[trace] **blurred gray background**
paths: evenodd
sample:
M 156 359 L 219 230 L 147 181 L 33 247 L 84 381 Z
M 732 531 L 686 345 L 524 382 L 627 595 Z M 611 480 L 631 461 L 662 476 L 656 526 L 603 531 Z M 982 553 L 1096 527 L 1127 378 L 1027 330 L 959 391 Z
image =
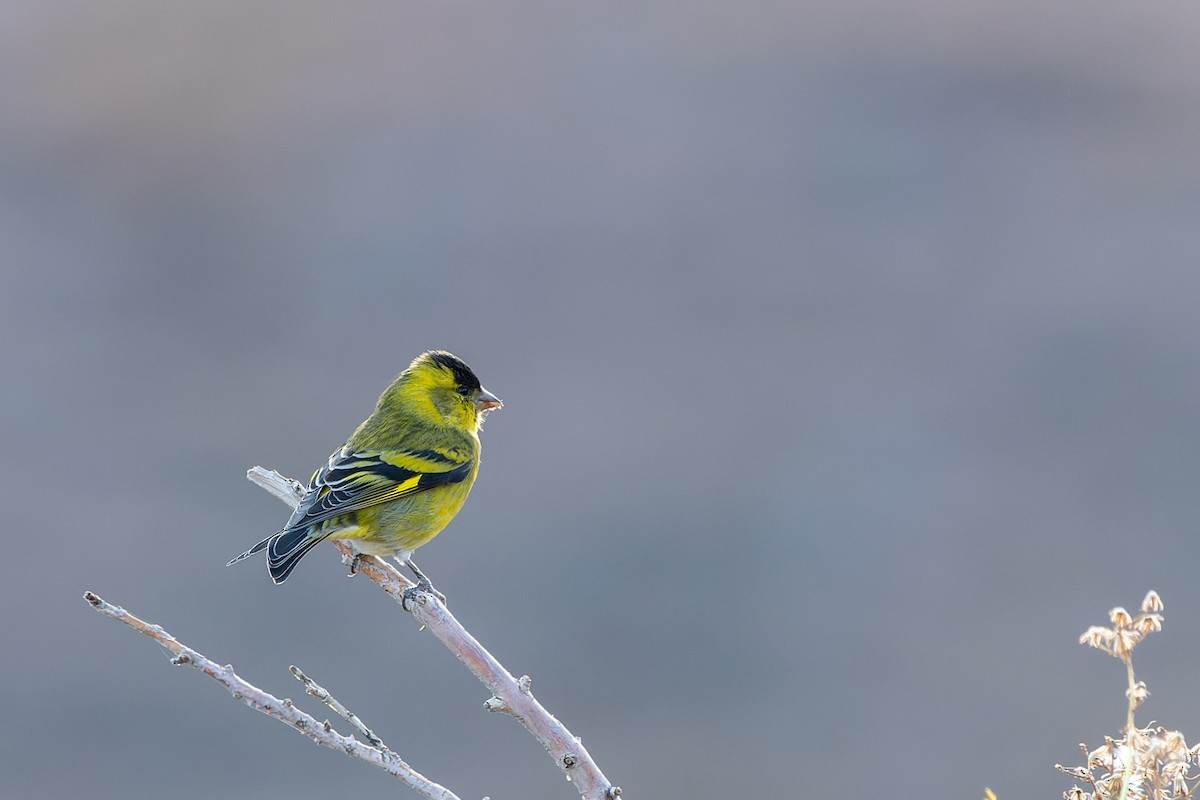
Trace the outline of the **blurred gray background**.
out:
M 1200 4 L 1111 2 L 465 2 L 233 3 L 8 3 L 0 14 L 0 325 L 8 551 L 0 571 L 4 628 L 0 792 L 5 798 L 402 797 L 399 785 L 235 703 L 206 677 L 171 667 L 153 643 L 89 610 L 79 596 L 90 589 L 156 623 L 271 692 L 302 698 L 286 667 L 296 663 L 329 688 L 419 769 L 468 798 L 568 798 L 572 793 L 536 743 L 509 719 L 484 713 L 485 689 L 366 580 L 348 581 L 332 549 L 316 550 L 284 587 L 272 586 L 262 564 L 224 562 L 286 521 L 287 509 L 242 477 L 256 463 L 306 478 L 370 410 L 379 391 L 422 349 L 442 346 L 463 356 L 507 405 L 487 421 L 482 475 L 462 515 L 418 559 L 468 627 L 583 739 L 627 797 L 849 797 L 1056 798 L 1071 783 L 1052 769 L 1124 723 L 1121 665 L 1075 643 L 1083 629 L 1156 587 L 1167 601 L 1167 629 L 1136 654 L 1153 695 L 1141 715 L 1199 736 L 1200 587 L 1195 580 L 1200 520 L 1200 156 Z

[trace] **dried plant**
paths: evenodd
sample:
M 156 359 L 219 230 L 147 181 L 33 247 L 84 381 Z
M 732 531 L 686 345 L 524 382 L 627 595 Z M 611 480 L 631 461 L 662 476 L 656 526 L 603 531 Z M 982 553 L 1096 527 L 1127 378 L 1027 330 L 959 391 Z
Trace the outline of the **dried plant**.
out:
M 1200 745 L 1189 748 L 1182 733 L 1151 724 L 1141 729 L 1135 724 L 1135 712 L 1149 695 L 1145 683 L 1136 680 L 1132 662 L 1133 651 L 1149 634 L 1162 630 L 1164 605 L 1156 591 L 1150 591 L 1142 602 L 1139 614 L 1133 615 L 1120 606 L 1109 611 L 1110 626 L 1091 626 L 1080 638 L 1080 642 L 1104 651 L 1121 660 L 1126 666 L 1128 707 L 1126 725 L 1120 738 L 1105 737 L 1105 745 L 1092 749 L 1080 744 L 1086 763 L 1078 768 L 1056 765 L 1059 770 L 1079 780 L 1089 788 L 1074 786 L 1063 794 L 1064 800 L 1161 800 L 1193 797 L 1200 783 Z

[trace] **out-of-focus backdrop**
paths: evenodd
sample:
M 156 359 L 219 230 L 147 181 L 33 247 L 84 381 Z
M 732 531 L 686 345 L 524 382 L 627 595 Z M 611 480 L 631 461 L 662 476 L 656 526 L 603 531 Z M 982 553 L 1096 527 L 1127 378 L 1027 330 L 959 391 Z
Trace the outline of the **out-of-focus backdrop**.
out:
M 169 666 L 157 646 L 86 608 L 85 589 L 130 608 L 275 694 L 303 697 L 286 666 L 297 663 L 331 690 L 418 768 L 468 798 L 569 798 L 572 792 L 538 746 L 509 719 L 484 713 L 484 688 L 367 581 L 348 581 L 332 549 L 316 550 L 284 587 L 271 586 L 263 564 L 224 562 L 285 522 L 287 509 L 242 477 L 256 463 L 305 478 L 369 411 L 379 391 L 422 349 L 442 346 L 463 356 L 507 405 L 487 421 L 482 475 L 462 515 L 419 559 L 461 619 L 577 733 L 628 797 L 979 797 L 988 785 L 1003 798 L 1057 797 L 1071 783 L 1052 769 L 1124 722 L 1120 664 L 1075 643 L 1084 628 L 1156 587 L 1167 601 L 1167 629 L 1136 654 L 1153 695 L 1140 715 L 1200 736 L 1195 664 L 1200 656 L 1200 76 L 1197 3 L 1059 2 L 490 2 L 202 3 L 8 3 L 0 27 L 0 302 L 5 531 L 0 794 L 7 798 L 378 797 L 401 791 L 384 775 L 310 743 L 233 701 L 207 678 Z

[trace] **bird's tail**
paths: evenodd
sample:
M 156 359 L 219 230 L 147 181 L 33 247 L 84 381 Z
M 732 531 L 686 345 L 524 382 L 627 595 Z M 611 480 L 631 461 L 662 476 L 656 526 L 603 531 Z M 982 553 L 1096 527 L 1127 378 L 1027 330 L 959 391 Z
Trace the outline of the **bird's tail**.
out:
M 258 543 L 248 550 L 244 552 L 228 562 L 227 566 L 230 566 L 260 552 L 266 548 L 274 537 L 279 534 L 273 534 Z
M 227 566 L 237 563 L 265 550 L 268 550 L 268 565 L 270 574 L 274 583 L 278 584 L 286 580 L 301 558 L 314 546 L 327 537 L 304 528 L 278 532 L 264 539 L 230 561 Z
M 279 584 L 285 581 L 301 558 L 317 544 L 324 540 L 327 535 L 309 528 L 288 529 L 278 533 L 252 548 L 251 553 L 260 551 L 266 546 L 268 550 L 268 565 L 270 574 L 274 583 Z

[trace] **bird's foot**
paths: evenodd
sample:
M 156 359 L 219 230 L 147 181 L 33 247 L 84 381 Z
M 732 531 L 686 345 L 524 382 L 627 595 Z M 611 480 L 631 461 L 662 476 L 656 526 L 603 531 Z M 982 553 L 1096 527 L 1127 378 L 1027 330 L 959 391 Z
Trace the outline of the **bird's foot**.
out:
M 419 595 L 431 595 L 435 597 L 444 605 L 446 601 L 445 595 L 434 588 L 426 581 L 418 581 L 417 585 L 406 589 L 402 593 L 401 603 L 404 610 L 412 612 L 412 603 L 421 602 L 417 599 Z
M 407 565 L 416 577 L 416 585 L 405 590 L 402 594 L 402 607 L 407 611 L 411 611 L 410 603 L 415 602 L 417 594 L 429 594 L 434 596 L 444 605 L 446 601 L 445 595 L 435 589 L 429 580 L 416 566 L 412 561 L 406 561 Z
M 409 587 L 402 592 L 401 603 L 403 609 L 411 613 L 414 610 L 412 604 L 417 602 L 417 595 L 422 594 L 422 589 L 419 587 Z
M 356 553 L 351 560 L 347 577 L 352 578 L 358 574 L 359 568 L 359 563 L 362 557 L 362 554 Z

